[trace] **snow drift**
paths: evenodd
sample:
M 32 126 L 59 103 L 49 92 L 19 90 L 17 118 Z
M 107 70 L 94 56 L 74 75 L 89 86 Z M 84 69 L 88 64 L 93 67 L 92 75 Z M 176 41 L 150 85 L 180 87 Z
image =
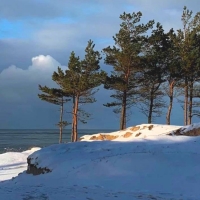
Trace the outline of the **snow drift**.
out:
M 34 147 L 29 150 L 22 152 L 9 152 L 2 154 L 0 154 L 0 181 L 6 180 L 18 175 L 20 173 L 27 169 L 27 157 L 34 152 L 38 150 L 40 150 L 40 148 L 36 147 Z
M 200 184 L 200 137 L 191 137 L 183 135 L 176 136 L 174 132 L 183 128 L 179 126 L 155 125 L 157 124 L 147 125 L 143 124 L 138 126 L 129 128 L 125 130 L 111 133 L 103 133 L 82 137 L 82 142 L 53 145 L 42 149 L 31 154 L 28 158 L 31 164 L 41 169 L 47 169 L 51 172 L 36 176 L 24 173 L 12 180 L 4 183 L 0 183 L 0 187 L 1 199 L 48 199 L 52 200 L 63 199 L 75 199 L 79 200 L 84 199 L 92 200 L 113 199 L 133 200 L 138 199 L 148 200 L 149 199 L 165 200 L 170 199 L 185 199 L 198 200 L 200 196 L 199 186 Z M 93 141 L 91 138 L 95 140 L 98 138 L 109 139 L 104 135 L 111 135 L 114 139 L 111 141 Z M 197 130 L 200 124 L 193 124 L 192 126 L 187 126 L 184 130 L 190 131 L 194 129 Z
M 80 138 L 81 141 L 100 140 L 104 140 L 123 141 L 130 141 L 135 139 L 136 138 L 149 138 L 157 136 L 167 135 L 171 133 L 173 131 L 178 130 L 183 127 L 179 126 L 165 125 L 153 124 L 142 124 L 136 126 L 130 127 L 124 130 L 114 132 L 110 133 L 102 133 L 90 135 L 86 135 Z

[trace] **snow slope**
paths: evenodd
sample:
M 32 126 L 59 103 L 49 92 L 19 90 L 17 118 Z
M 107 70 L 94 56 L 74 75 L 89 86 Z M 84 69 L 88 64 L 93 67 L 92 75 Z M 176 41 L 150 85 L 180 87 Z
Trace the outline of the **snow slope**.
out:
M 0 154 L 0 181 L 11 179 L 11 178 L 16 176 L 20 173 L 27 169 L 27 157 L 34 152 L 38 150 L 40 150 L 40 148 L 35 147 L 30 150 L 29 150 L 22 152 L 9 152 L 2 154 Z
M 156 125 L 153 129 L 143 131 L 140 135 L 141 138 L 131 135 L 128 140 L 122 136 L 128 129 L 124 132 L 118 132 L 118 141 L 91 141 L 87 135 L 84 140 L 88 137 L 89 142 L 87 141 L 49 146 L 33 153 L 29 156 L 31 163 L 35 164 L 39 167 L 48 167 L 53 172 L 42 175 L 35 176 L 24 173 L 13 179 L 4 182 L 0 182 L 0 200 L 14 199 L 18 200 L 22 199 L 26 200 L 31 199 L 46 199 L 50 200 L 75 199 L 80 200 L 84 199 L 91 200 L 117 199 L 130 200 L 140 199 L 145 200 L 172 200 L 183 199 L 200 200 L 200 192 L 199 188 L 200 182 L 200 137 L 176 136 L 166 135 L 172 131 L 181 127 L 160 125 Z
M 98 137 L 100 135 L 105 135 L 109 134 L 111 136 L 117 136 L 117 138 L 112 140 L 113 141 L 129 141 L 134 140 L 137 138 L 149 138 L 147 139 L 153 138 L 154 140 L 156 139 L 155 136 L 159 136 L 166 135 L 176 130 L 181 128 L 182 126 L 165 125 L 153 124 L 142 124 L 140 125 L 139 125 L 127 128 L 127 129 L 110 133 L 102 133 L 90 135 L 86 135 L 82 137 L 81 136 L 81 141 L 91 141 L 91 137 L 94 136 Z M 130 136 L 128 137 L 124 135 L 128 132 Z

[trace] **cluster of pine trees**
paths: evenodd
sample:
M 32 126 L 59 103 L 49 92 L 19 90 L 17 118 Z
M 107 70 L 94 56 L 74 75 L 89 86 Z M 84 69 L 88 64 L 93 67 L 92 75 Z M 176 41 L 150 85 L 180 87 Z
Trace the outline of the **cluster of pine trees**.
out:
M 72 106 L 70 113 L 72 116 L 72 128 L 71 141 L 75 142 L 78 138 L 78 132 L 77 127 L 78 121 L 85 123 L 90 114 L 81 109 L 83 104 L 96 102 L 94 95 L 98 90 L 98 86 L 103 84 L 105 89 L 113 91 L 111 97 L 115 100 L 104 105 L 108 107 L 113 107 L 113 111 L 120 114 L 120 129 L 126 128 L 126 122 L 128 119 L 131 107 L 136 105 L 147 117 L 148 123 L 152 123 L 152 119 L 161 115 L 164 107 L 168 106 L 168 111 L 166 117 L 166 123 L 170 125 L 170 119 L 174 98 L 179 96 L 179 99 L 184 111 L 184 125 L 191 124 L 193 115 L 200 116 L 198 99 L 200 96 L 200 89 L 199 85 L 200 77 L 200 12 L 196 13 L 195 15 L 184 6 L 181 20 L 183 25 L 182 29 L 175 31 L 171 29 L 166 33 L 160 23 L 155 23 L 153 19 L 145 24 L 140 22 L 142 16 L 142 12 L 132 13 L 124 13 L 120 16 L 121 22 L 119 32 L 113 37 L 115 45 L 106 47 L 102 50 L 105 64 L 112 66 L 111 76 L 100 68 L 100 61 L 102 58 L 99 51 L 95 51 L 93 41 L 90 40 L 85 50 L 85 56 L 82 61 L 73 51 L 70 56 L 67 68 L 65 71 L 58 67 L 58 71 L 53 73 L 52 78 L 58 85 L 58 88 L 51 88 L 39 85 L 39 89 L 44 93 L 37 95 L 41 99 L 60 106 L 60 121 L 58 125 L 60 129 L 60 137 L 59 142 L 62 142 L 62 129 L 70 123 L 63 120 L 63 108 L 64 104 L 70 101 Z M 169 105 L 166 105 L 165 97 L 169 97 Z

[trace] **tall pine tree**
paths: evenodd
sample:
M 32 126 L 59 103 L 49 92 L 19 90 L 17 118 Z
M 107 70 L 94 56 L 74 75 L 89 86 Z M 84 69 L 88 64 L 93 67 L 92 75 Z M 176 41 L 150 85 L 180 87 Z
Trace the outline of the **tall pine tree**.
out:
M 86 123 L 86 121 L 89 116 L 90 115 L 81 108 L 80 109 L 80 104 L 82 105 L 95 102 L 94 94 L 95 94 L 97 90 L 96 88 L 101 85 L 104 81 L 106 73 L 100 69 L 100 63 L 101 57 L 99 52 L 94 50 L 95 44 L 90 40 L 85 50 L 85 57 L 82 61 L 73 51 L 69 59 L 68 68 L 65 72 L 58 68 L 58 72 L 54 72 L 53 79 L 61 85 L 63 91 L 71 94 L 73 100 L 72 117 L 72 136 L 71 138 L 73 142 L 78 141 L 78 131 L 77 129 L 78 125 L 78 121 L 82 121 L 82 122 Z
M 105 84 L 105 88 L 111 90 L 116 91 L 110 96 L 115 99 L 115 101 L 105 104 L 105 106 L 110 107 L 115 107 L 114 112 L 117 113 L 121 113 L 120 122 L 120 130 L 126 128 L 127 115 L 127 111 L 134 103 L 134 99 L 135 91 L 137 87 L 136 81 L 137 77 L 138 68 L 140 64 L 140 56 L 143 43 L 144 36 L 149 29 L 153 27 L 154 21 L 150 21 L 146 24 L 139 24 L 142 15 L 141 11 L 137 13 L 127 14 L 126 12 L 119 16 L 122 21 L 119 32 L 113 37 L 115 44 L 113 47 L 107 46 L 109 47 L 102 49 L 106 56 L 105 61 L 106 65 L 110 65 L 113 67 L 113 71 L 111 72 L 111 76 L 107 77 Z
M 166 117 L 166 124 L 170 125 L 171 123 L 171 114 L 173 106 L 174 98 L 178 96 L 181 92 L 178 91 L 180 90 L 177 90 L 181 76 L 181 66 L 180 64 L 181 60 L 180 55 L 179 55 L 177 46 L 175 45 L 177 38 L 177 36 L 173 29 L 172 29 L 168 32 L 169 40 L 169 47 L 167 51 L 166 60 L 166 70 L 165 77 L 166 81 L 163 85 L 163 87 L 162 87 L 165 93 L 169 98 L 169 102 Z
M 182 17 L 181 19 L 183 24 L 183 29 L 178 30 L 178 42 L 175 44 L 178 46 L 181 59 L 181 73 L 183 82 L 182 86 L 184 89 L 184 124 L 186 125 L 191 124 L 192 117 L 193 95 L 194 86 L 195 82 L 199 80 L 200 74 L 199 75 L 200 70 L 199 61 L 199 46 L 200 20 L 200 12 L 196 13 L 196 14 L 193 18 L 192 11 L 187 10 L 187 7 L 184 7 Z
M 148 119 L 148 123 L 152 123 L 153 114 L 156 116 L 160 116 L 162 112 L 162 108 L 165 106 L 165 102 L 163 100 L 164 93 L 160 88 L 162 83 L 165 82 L 165 75 L 167 56 L 169 46 L 168 35 L 164 33 L 163 26 L 158 22 L 155 30 L 153 30 L 151 35 L 147 37 L 146 42 L 143 49 L 143 53 L 141 56 L 141 63 L 140 68 L 141 76 L 139 80 L 140 86 L 138 92 L 139 96 L 139 100 L 138 104 L 142 112 L 146 115 Z

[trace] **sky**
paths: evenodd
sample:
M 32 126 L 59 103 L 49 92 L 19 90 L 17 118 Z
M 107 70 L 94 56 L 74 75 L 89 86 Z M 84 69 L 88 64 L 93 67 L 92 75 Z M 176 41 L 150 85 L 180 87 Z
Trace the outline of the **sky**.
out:
M 55 124 L 59 121 L 59 107 L 42 101 L 36 96 L 39 92 L 37 84 L 46 85 L 50 87 L 55 86 L 51 78 L 53 72 L 59 65 L 62 69 L 66 69 L 69 57 L 71 51 L 75 51 L 80 57 L 84 57 L 84 49 L 90 39 L 94 41 L 96 50 L 100 51 L 104 48 L 113 44 L 112 38 L 118 31 L 121 23 L 119 17 L 123 12 L 131 13 L 141 11 L 143 14 L 141 22 L 145 23 L 153 19 L 157 22 L 161 23 L 166 31 L 172 28 L 177 29 L 182 28 L 181 17 L 183 7 L 186 6 L 195 13 L 199 11 L 199 0 L 127 0 L 42 0 L 20 0 L 16 1 L 8 0 L 0 0 L 0 86 L 0 129 L 56 128 Z M 92 118 L 87 124 L 83 125 L 80 124 L 79 128 L 94 128 L 119 129 L 119 117 L 112 112 L 112 109 L 104 107 L 103 104 L 112 101 L 109 97 L 112 92 L 102 89 L 96 94 L 97 102 L 86 107 L 87 111 L 92 112 Z M 127 125 L 130 126 L 147 122 L 147 118 L 136 109 L 132 109 L 132 115 Z M 183 112 L 180 105 L 176 104 L 172 113 L 172 123 L 179 125 L 183 124 Z M 165 118 L 166 110 L 164 110 L 163 116 L 154 120 L 155 123 L 165 123 Z M 107 71 L 111 70 L 111 66 L 106 66 L 102 61 L 100 66 Z M 71 117 L 65 112 L 65 118 L 69 120 Z M 70 108 L 66 104 L 66 110 Z

